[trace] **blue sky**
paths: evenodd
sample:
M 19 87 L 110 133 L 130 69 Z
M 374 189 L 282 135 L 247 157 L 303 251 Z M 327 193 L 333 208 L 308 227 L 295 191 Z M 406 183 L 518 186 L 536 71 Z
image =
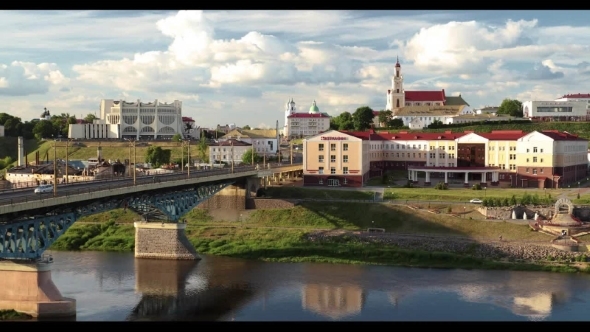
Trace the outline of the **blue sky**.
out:
M 590 93 L 590 11 L 282 11 L 0 11 L 0 34 L 4 42 L 0 54 L 0 97 L 4 106 L 2 110 L 28 120 L 39 116 L 45 106 L 54 113 L 70 113 L 79 117 L 98 110 L 100 99 L 183 101 L 183 114 L 194 118 L 202 127 L 231 123 L 254 126 L 274 126 L 276 120 L 283 124 L 285 103 L 292 96 L 301 110 L 307 110 L 315 99 L 321 111 L 334 115 L 368 105 L 377 111 L 385 107 L 386 90 L 390 87 L 396 56 L 400 57 L 406 90 L 436 90 L 444 88 L 448 95 L 460 94 L 474 107 L 497 105 L 505 98 L 551 100 L 568 93 Z

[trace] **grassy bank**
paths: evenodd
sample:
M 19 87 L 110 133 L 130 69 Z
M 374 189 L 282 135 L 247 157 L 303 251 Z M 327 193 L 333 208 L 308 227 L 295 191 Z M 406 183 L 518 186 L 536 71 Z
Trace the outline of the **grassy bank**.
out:
M 524 194 L 533 195 L 537 194 L 539 199 L 547 198 L 553 200 L 565 192 L 571 192 L 566 189 L 553 189 L 548 191 L 544 191 L 536 189 L 527 190 L 506 188 L 489 188 L 485 190 L 476 190 L 460 188 L 450 188 L 446 190 L 439 190 L 432 188 L 393 188 L 385 190 L 384 199 L 405 200 L 440 201 L 448 201 L 467 202 L 472 199 L 476 198 L 481 199 L 487 198 L 510 199 L 513 195 L 517 199 L 522 198 Z
M 18 312 L 14 310 L 0 310 L 0 321 L 24 320 L 28 320 L 32 318 L 32 316 L 27 314 Z
M 340 190 L 336 189 L 332 190 L 319 189 L 295 187 L 270 187 L 266 189 L 265 194 L 267 198 L 296 199 L 339 199 L 362 200 L 372 200 L 374 197 L 374 193 L 370 191 L 352 190 Z
M 371 227 L 385 228 L 389 232 L 412 234 L 427 234 L 451 237 L 466 237 L 484 240 L 495 240 L 500 233 L 506 240 L 547 241 L 548 237 L 542 234 L 530 231 L 527 226 L 513 224 L 505 222 L 491 222 L 456 218 L 446 215 L 435 215 L 419 211 L 412 211 L 402 207 L 359 203 L 305 203 L 291 209 L 262 210 L 254 211 L 242 222 L 230 222 L 216 221 L 203 210 L 196 209 L 187 214 L 187 236 L 199 253 L 282 262 L 310 262 L 393 265 L 451 268 L 505 269 L 572 272 L 575 268 L 562 265 L 545 266 L 532 264 L 488 261 L 469 256 L 438 252 L 426 252 L 402 249 L 392 245 L 364 243 L 349 237 L 335 237 L 317 242 L 308 240 L 306 234 L 319 230 L 361 230 Z M 131 223 L 139 217 L 130 211 L 116 210 L 81 219 L 51 247 L 55 250 L 133 251 L 134 246 L 134 230 Z

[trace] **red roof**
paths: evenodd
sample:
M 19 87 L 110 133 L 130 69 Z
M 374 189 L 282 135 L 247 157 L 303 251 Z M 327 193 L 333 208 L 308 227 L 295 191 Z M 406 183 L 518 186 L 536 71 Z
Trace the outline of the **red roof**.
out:
M 571 134 L 567 132 L 560 132 L 556 130 L 543 130 L 545 131 L 541 131 L 541 133 L 555 140 L 569 140 L 588 141 L 585 139 L 581 138 L 576 135 Z
M 445 93 L 444 89 L 440 91 L 405 91 L 405 100 L 411 102 L 419 102 L 434 101 L 445 102 L 446 100 Z
M 373 115 L 376 116 L 378 116 L 380 112 L 378 111 L 373 111 Z
M 412 133 L 403 132 L 395 133 L 376 133 L 373 130 L 361 132 L 343 131 L 340 132 L 365 140 L 369 140 L 369 134 L 370 136 L 370 140 L 380 141 L 381 140 L 455 140 L 455 139 L 465 135 L 465 133 L 422 133 L 424 132 Z
M 185 122 L 194 122 L 194 120 L 190 117 L 182 117 L 182 121 Z
M 476 133 L 476 134 L 489 140 L 505 140 L 514 141 L 528 134 L 526 133 L 521 130 L 496 130 L 498 131 L 493 131 L 490 133 Z
M 569 94 L 565 95 L 562 97 L 560 98 L 590 98 L 590 94 L 583 94 L 577 93 L 579 94 Z
M 321 113 L 312 114 L 306 113 L 295 113 L 293 114 L 288 116 L 287 118 L 328 118 L 330 117 L 326 115 Z

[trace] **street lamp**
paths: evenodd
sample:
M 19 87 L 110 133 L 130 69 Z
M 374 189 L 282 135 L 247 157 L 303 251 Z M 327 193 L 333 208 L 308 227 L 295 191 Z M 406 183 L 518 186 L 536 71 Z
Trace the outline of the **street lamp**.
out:
M 190 160 L 190 140 L 188 140 L 187 143 L 188 143 L 187 152 L 188 156 L 187 157 L 187 165 L 188 163 L 187 172 L 187 178 L 191 179 L 190 178 L 190 165 L 191 167 Z
M 488 197 L 487 196 L 487 187 L 484 187 L 484 198 Z
M 55 198 L 57 195 L 57 142 L 58 141 L 54 140 L 54 160 L 53 164 L 54 168 L 53 185 L 53 194 Z
M 234 173 L 234 150 L 233 141 L 230 141 L 231 149 L 231 173 Z

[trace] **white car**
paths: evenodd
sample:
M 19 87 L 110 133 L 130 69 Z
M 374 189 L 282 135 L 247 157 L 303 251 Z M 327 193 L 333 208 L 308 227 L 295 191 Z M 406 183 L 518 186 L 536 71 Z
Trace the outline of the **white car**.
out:
M 49 193 L 53 192 L 53 185 L 42 185 L 36 188 L 35 187 L 34 193 L 37 194 Z
M 482 200 L 478 199 L 472 199 L 471 198 L 470 203 L 475 204 L 481 204 L 482 202 Z

